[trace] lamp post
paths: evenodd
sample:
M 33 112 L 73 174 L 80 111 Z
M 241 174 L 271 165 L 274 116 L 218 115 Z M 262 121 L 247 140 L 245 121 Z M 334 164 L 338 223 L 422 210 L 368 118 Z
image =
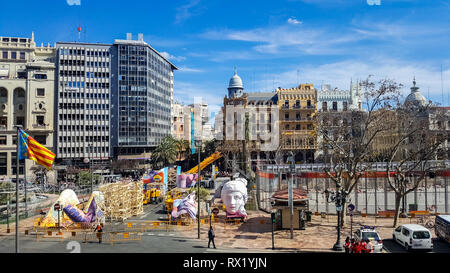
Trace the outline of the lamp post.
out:
M 293 152 L 291 150 L 290 155 L 287 160 L 291 162 L 290 166 L 291 178 L 288 183 L 288 197 L 290 213 L 290 238 L 292 239 L 294 238 L 293 225 L 293 213 L 294 215 L 293 208 L 293 180 L 295 169 L 295 163 L 294 159 L 295 159 Z
M 199 138 L 197 139 L 195 139 L 195 146 L 197 147 L 198 157 L 198 171 L 197 190 L 198 209 L 197 215 L 198 223 L 198 239 L 200 239 L 200 181 L 201 183 L 200 174 L 201 170 L 200 168 L 201 158 L 200 156 L 202 144 L 202 140 Z
M 91 189 L 90 193 L 92 194 L 93 190 L 93 181 L 92 164 L 92 159 L 93 145 L 91 144 L 89 144 L 90 150 L 89 158 L 90 168 L 90 175 Z
M 15 125 L 14 128 L 15 126 L 17 130 L 16 151 L 16 213 L 15 222 L 16 220 L 15 227 L 15 253 L 19 253 L 19 238 L 18 234 L 19 220 L 19 204 L 20 200 L 19 193 L 19 169 L 20 171 L 19 164 L 19 155 L 20 135 L 20 129 L 24 126 L 20 125 Z
M 346 193 L 341 190 L 343 189 L 340 189 L 336 191 L 336 193 L 331 192 L 331 199 L 330 196 L 330 192 L 327 190 L 325 190 L 326 198 L 327 198 L 327 202 L 335 202 L 338 222 L 337 220 L 337 240 L 333 247 L 333 250 L 337 251 L 341 251 L 343 250 L 343 246 L 340 239 L 341 224 L 340 213 L 342 210 L 342 204 L 345 203 Z

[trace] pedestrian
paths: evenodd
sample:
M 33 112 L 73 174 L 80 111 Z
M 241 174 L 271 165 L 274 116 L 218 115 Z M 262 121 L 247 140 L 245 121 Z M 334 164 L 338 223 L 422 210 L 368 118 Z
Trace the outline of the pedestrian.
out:
M 367 244 L 365 239 L 361 239 L 359 246 L 359 252 L 357 253 L 367 253 Z
M 367 253 L 373 253 L 374 251 L 374 246 L 369 239 L 366 239 L 367 249 Z
M 358 253 L 356 252 L 357 244 L 358 243 L 356 243 L 354 238 L 352 238 L 350 242 L 351 242 L 350 245 L 350 252 L 353 253 Z
M 345 253 L 350 253 L 350 243 L 351 245 L 350 241 L 350 237 L 347 237 L 345 240 L 344 249 L 345 247 Z
M 215 234 L 214 233 L 213 228 L 211 225 L 208 233 L 209 242 L 208 240 L 208 248 L 210 248 L 210 244 L 212 241 L 214 249 L 216 249 L 216 247 L 214 241 Z
M 97 231 L 97 237 L 99 240 L 99 245 L 102 241 L 102 230 L 103 232 L 101 224 L 99 223 L 96 227 L 94 231 L 94 232 Z

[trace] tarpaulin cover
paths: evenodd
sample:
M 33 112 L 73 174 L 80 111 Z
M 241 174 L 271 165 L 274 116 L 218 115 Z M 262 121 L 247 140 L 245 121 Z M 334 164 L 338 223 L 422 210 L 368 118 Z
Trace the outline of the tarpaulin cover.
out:
M 91 223 L 95 221 L 96 219 L 96 204 L 95 199 L 93 199 L 88 209 L 88 213 L 86 215 L 83 211 L 72 205 L 67 205 L 63 210 L 72 221 L 78 223 L 82 222 L 85 223 Z
M 172 209 L 171 216 L 174 218 L 178 218 L 180 215 L 188 213 L 191 218 L 195 219 L 196 217 L 197 206 L 197 202 L 195 202 L 195 194 L 191 194 L 186 197 L 182 199 L 178 199 L 174 200 L 173 207 L 173 211 Z
M 75 206 L 79 204 L 80 203 L 74 191 L 70 189 L 67 189 L 62 192 L 61 193 L 59 197 L 51 206 L 48 212 L 41 222 L 40 226 L 51 227 L 56 226 L 58 222 L 58 211 L 54 210 L 54 205 L 59 202 L 59 203 L 62 209 L 69 205 Z M 60 223 L 62 226 L 66 226 L 72 223 L 69 218 L 63 218 L 63 213 L 60 213 Z

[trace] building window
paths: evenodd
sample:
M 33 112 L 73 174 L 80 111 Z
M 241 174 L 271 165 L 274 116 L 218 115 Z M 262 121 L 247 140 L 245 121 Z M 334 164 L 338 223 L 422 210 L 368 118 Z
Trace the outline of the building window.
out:
M 327 102 L 322 102 L 322 109 L 323 111 L 327 111 Z
M 8 59 L 8 51 L 3 51 L 2 54 L 2 58 L 4 59 Z
M 7 153 L 0 153 L 0 175 L 7 175 Z
M 7 117 L 0 117 L 0 127 L 6 127 L 7 125 Z
M 35 74 L 34 77 L 36 79 L 47 79 L 47 75 L 45 74 Z
M 332 107 L 333 111 L 337 111 L 337 102 L 333 102 L 333 109 Z
M 36 116 L 36 121 L 38 125 L 45 125 L 44 122 L 44 116 Z
M 24 117 L 16 117 L 16 125 L 20 125 L 24 126 Z
M 0 136 L 0 145 L 6 145 L 7 143 L 7 136 Z
M 17 59 L 17 52 L 11 52 L 11 59 Z
M 47 137 L 44 135 L 36 135 L 34 138 L 37 142 L 43 145 L 46 145 L 46 141 Z
M 21 60 L 25 60 L 25 52 L 20 52 L 20 58 Z
M 45 88 L 37 88 L 37 96 L 45 96 Z

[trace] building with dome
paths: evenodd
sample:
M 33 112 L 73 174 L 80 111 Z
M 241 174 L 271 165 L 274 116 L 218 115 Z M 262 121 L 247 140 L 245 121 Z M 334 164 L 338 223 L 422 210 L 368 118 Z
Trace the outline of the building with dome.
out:
M 450 158 L 450 107 L 439 107 L 434 105 L 421 94 L 414 78 L 410 93 L 406 98 L 402 106 L 394 110 L 379 110 L 382 111 L 388 111 L 387 116 L 385 112 L 385 124 L 390 124 L 390 130 L 380 132 L 375 138 L 372 144 L 372 150 L 379 161 L 386 160 L 387 153 L 402 139 L 405 139 L 399 147 L 394 160 L 401 160 L 416 152 L 419 146 L 424 144 L 424 140 L 431 141 L 440 145 L 433 157 L 434 160 L 441 160 Z
M 222 141 L 219 148 L 228 163 L 239 164 L 234 166 L 242 169 L 245 168 L 244 163 L 256 170 L 256 166 L 260 163 L 267 162 L 275 157 L 274 155 L 276 148 L 271 148 L 268 144 L 271 140 L 263 138 L 269 134 L 271 134 L 273 129 L 270 123 L 272 116 L 278 115 L 278 96 L 277 92 L 260 92 L 244 93 L 243 81 L 239 76 L 235 67 L 234 74 L 229 81 L 228 90 L 228 96 L 224 97 L 223 106 L 215 120 L 215 138 Z M 245 127 L 245 119 L 248 119 L 248 123 L 247 133 Z M 278 133 L 275 139 L 278 141 Z M 246 144 L 243 144 L 244 140 Z
M 229 82 L 228 91 L 228 97 L 231 98 L 235 98 L 242 97 L 243 95 L 244 88 L 243 86 L 242 79 L 237 75 L 237 71 L 235 67 L 234 72 L 234 74 L 230 80 Z
M 419 89 L 420 88 L 416 86 L 416 81 L 414 76 L 413 85 L 413 87 L 411 87 L 411 92 L 406 98 L 404 104 L 405 107 L 425 107 L 429 104 L 428 103 L 425 97 L 420 93 Z

